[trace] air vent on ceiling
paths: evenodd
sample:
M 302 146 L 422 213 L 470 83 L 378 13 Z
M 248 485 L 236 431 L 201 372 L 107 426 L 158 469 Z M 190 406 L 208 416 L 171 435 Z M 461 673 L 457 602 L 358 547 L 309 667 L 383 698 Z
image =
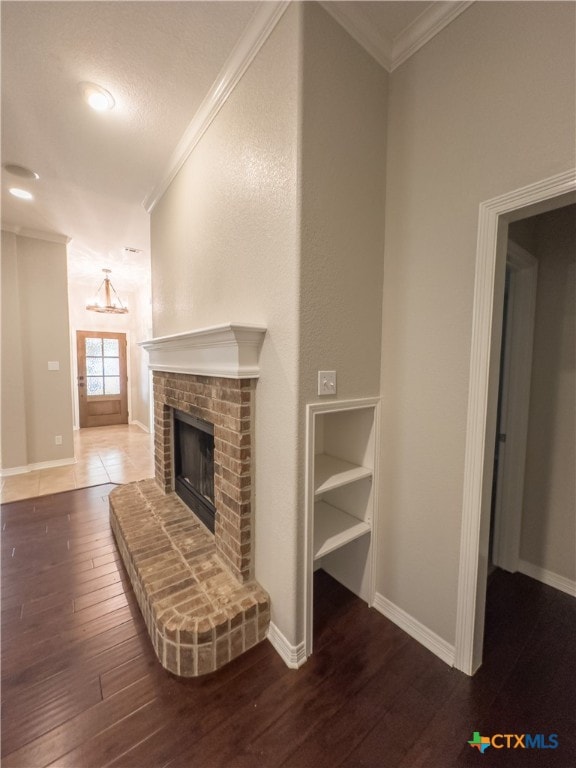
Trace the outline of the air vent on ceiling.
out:
M 144 252 L 140 249 L 132 247 L 124 247 L 124 251 L 127 253 L 132 254 L 140 254 Z

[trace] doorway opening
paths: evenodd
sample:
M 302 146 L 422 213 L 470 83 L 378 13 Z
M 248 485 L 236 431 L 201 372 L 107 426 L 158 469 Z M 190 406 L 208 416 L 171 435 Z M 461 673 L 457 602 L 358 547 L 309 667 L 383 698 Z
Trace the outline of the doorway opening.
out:
M 518 567 L 527 438 L 529 417 L 530 393 L 538 263 L 533 255 L 510 238 L 507 245 L 500 360 L 499 365 L 499 383 L 492 491 L 488 568 L 499 567 L 514 573 Z
M 126 334 L 94 331 L 77 331 L 77 379 L 80 428 L 118 425 L 128 423 L 127 371 L 127 349 Z
M 482 663 L 487 574 L 488 570 L 493 467 L 496 430 L 502 329 L 509 223 L 565 206 L 576 202 L 576 173 L 571 170 L 485 202 L 480 205 L 474 298 L 464 480 L 461 540 L 456 625 L 455 666 L 469 675 L 474 674 Z

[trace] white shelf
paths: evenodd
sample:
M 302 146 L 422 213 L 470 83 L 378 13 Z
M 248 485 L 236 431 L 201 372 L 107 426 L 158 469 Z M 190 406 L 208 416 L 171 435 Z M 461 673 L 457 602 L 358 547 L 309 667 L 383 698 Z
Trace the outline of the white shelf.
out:
M 324 493 L 331 490 L 342 487 L 356 481 L 366 478 L 372 477 L 373 472 L 369 468 L 351 463 L 331 456 L 326 454 L 318 454 L 315 458 L 314 493 L 316 499 Z
M 330 505 L 323 501 L 315 503 L 314 510 L 314 556 L 315 560 L 370 532 L 371 528 L 370 524 L 360 520 Z

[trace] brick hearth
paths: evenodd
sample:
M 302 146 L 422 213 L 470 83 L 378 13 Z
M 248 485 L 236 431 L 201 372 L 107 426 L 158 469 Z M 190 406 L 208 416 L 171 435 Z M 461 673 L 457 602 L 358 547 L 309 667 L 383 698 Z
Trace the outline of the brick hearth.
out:
M 111 524 L 159 660 L 171 672 L 185 676 L 201 675 L 215 670 L 266 637 L 270 618 L 269 597 L 253 579 L 252 548 L 253 482 L 252 464 L 255 379 L 226 377 L 154 371 L 155 440 L 155 478 L 121 487 L 110 494 Z M 214 424 L 214 475 L 215 531 L 213 536 L 172 490 L 174 485 L 172 457 L 174 409 Z
M 111 525 L 157 655 L 163 667 L 180 676 L 196 676 L 214 671 L 266 637 L 270 616 L 268 596 L 255 582 L 240 583 L 223 564 L 217 553 L 214 538 L 174 493 L 164 494 L 154 480 L 146 480 L 119 487 L 110 494 Z

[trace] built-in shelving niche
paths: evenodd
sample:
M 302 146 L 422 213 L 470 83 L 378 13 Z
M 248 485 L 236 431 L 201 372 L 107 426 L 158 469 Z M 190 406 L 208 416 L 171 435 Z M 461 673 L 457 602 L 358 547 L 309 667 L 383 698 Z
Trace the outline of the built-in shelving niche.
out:
M 377 424 L 378 399 L 363 399 L 359 400 L 311 404 L 307 410 L 307 527 L 308 539 L 306 573 L 307 595 L 307 629 L 306 633 L 307 655 L 312 652 L 313 571 L 321 567 L 369 604 L 373 602 L 373 552 L 375 511 Z

